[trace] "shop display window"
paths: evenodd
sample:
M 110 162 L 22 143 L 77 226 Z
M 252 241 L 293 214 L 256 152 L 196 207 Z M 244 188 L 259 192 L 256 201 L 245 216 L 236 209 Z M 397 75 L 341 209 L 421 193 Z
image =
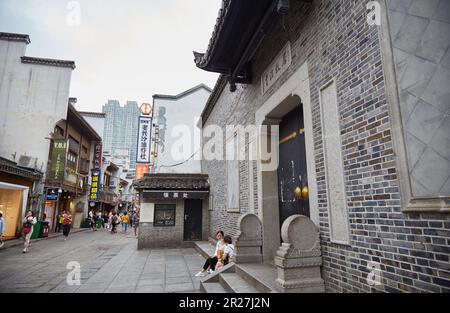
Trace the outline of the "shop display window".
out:
M 176 205 L 174 204 L 155 204 L 154 221 L 154 226 L 175 226 Z

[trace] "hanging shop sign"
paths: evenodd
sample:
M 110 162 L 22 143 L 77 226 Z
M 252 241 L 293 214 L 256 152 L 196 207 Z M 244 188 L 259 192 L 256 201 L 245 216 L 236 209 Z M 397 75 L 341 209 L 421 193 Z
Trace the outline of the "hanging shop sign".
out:
M 137 152 L 137 156 L 136 163 L 150 163 L 150 149 L 151 135 L 152 121 L 152 117 L 146 116 L 140 116 L 139 119 L 138 135 Z
M 146 164 L 136 164 L 136 180 L 141 178 L 145 175 L 143 174 L 149 173 L 149 166 Z
M 96 169 L 101 169 L 102 163 L 102 142 L 96 142 L 94 147 L 94 151 L 93 168 Z
M 67 143 L 65 139 L 54 139 L 52 144 L 51 163 L 50 170 L 49 181 L 62 183 L 64 181 L 64 177 L 66 162 L 67 147 L 68 147 Z
M 54 201 L 58 200 L 58 188 L 48 188 L 46 194 L 46 200 L 49 201 Z
M 90 190 L 89 199 L 91 201 L 98 201 L 99 199 L 100 175 L 100 170 L 92 170 L 91 177 L 91 186 Z

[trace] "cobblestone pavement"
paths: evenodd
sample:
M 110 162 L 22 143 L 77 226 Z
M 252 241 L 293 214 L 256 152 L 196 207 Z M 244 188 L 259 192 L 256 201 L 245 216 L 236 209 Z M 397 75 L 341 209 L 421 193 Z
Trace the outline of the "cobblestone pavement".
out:
M 42 241 L 32 242 L 29 253 L 22 254 L 22 247 L 12 247 L 0 251 L 0 292 L 10 292 L 65 293 L 70 292 L 93 293 L 105 292 L 122 293 L 173 292 L 199 292 L 200 278 L 194 277 L 205 261 L 193 248 L 137 250 L 137 239 L 130 234 L 117 233 L 112 235 L 107 231 L 100 230 L 96 232 L 88 231 L 74 234 L 66 241 L 58 238 Z M 73 268 L 67 269 L 67 264 L 72 261 L 79 262 L 81 270 L 81 285 L 70 286 L 67 282 L 66 278 Z

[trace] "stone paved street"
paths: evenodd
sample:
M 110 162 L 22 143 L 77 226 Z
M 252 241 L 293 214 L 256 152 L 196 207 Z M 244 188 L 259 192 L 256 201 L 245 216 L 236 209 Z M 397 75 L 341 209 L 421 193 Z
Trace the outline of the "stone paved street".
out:
M 21 247 L 12 247 L 8 249 L 0 250 L 0 292 L 29 292 L 46 293 L 71 292 L 92 293 L 107 292 L 122 293 L 171 292 L 199 292 L 200 278 L 193 277 L 205 261 L 193 248 L 175 249 L 136 250 L 137 240 L 130 234 L 118 233 L 112 236 L 108 231 L 87 232 L 74 233 L 66 242 L 59 238 L 40 241 L 32 243 L 29 254 L 21 254 Z M 70 261 L 80 262 L 81 268 L 81 285 L 69 286 L 66 281 L 67 274 L 73 269 L 65 268 Z

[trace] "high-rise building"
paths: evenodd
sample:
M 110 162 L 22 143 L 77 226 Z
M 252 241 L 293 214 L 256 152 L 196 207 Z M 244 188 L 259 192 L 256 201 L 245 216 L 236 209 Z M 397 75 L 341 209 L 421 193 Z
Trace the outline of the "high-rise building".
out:
M 138 120 L 140 113 L 137 101 L 127 101 L 126 106 L 121 106 L 118 100 L 108 100 L 108 102 L 104 105 L 102 110 L 106 115 L 104 134 L 104 145 L 103 147 L 104 151 L 112 155 L 116 154 L 116 150 L 128 150 L 128 154 L 130 159 L 130 171 L 135 171 L 137 142 L 138 124 Z

